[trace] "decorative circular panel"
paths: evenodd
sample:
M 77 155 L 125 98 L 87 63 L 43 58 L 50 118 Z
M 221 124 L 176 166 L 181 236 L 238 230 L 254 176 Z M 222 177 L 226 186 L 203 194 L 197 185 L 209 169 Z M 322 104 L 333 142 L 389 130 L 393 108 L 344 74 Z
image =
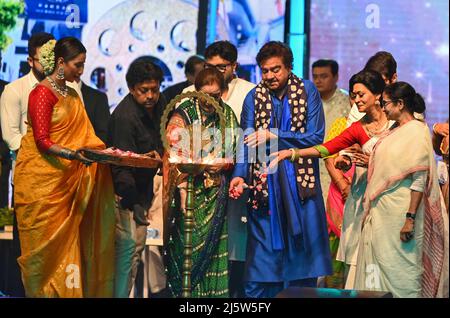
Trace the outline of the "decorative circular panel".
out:
M 92 84 L 106 92 L 111 106 L 117 105 L 128 92 L 125 76 L 129 66 L 136 58 L 143 56 L 150 56 L 163 68 L 165 81 L 162 88 L 185 79 L 184 70 L 181 66 L 192 55 L 196 53 L 196 37 L 198 14 L 198 1 L 176 0 L 127 0 L 114 7 L 103 15 L 85 38 L 85 42 L 88 52 L 88 63 L 86 63 L 85 78 L 89 78 Z

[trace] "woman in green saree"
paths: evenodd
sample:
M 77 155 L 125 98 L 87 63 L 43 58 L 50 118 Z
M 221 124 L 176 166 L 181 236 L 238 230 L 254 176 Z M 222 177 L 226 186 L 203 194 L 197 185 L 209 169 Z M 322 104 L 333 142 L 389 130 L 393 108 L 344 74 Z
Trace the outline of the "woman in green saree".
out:
M 233 167 L 231 163 L 226 164 L 220 163 L 207 168 L 204 174 L 196 176 L 194 180 L 194 227 L 192 235 L 193 250 L 192 257 L 192 297 L 228 297 L 228 255 L 227 244 L 228 238 L 226 216 L 226 205 L 228 198 L 229 177 Z M 167 246 L 167 256 L 166 261 L 169 286 L 174 297 L 179 297 L 182 291 L 184 211 L 186 192 L 185 188 L 186 184 L 184 176 L 180 174 L 177 178 L 177 185 L 173 199 L 169 239 Z M 174 112 L 167 126 L 168 139 L 171 145 L 178 141 L 177 129 L 185 129 L 194 124 L 199 123 L 206 128 L 222 129 L 219 116 L 213 107 L 196 98 L 192 98 L 182 103 Z M 221 155 L 235 153 L 235 142 L 234 129 L 238 127 L 237 119 L 232 109 L 220 99 L 225 87 L 225 83 L 222 74 L 215 69 L 205 69 L 198 74 L 195 81 L 196 90 L 209 95 L 217 100 L 225 117 L 225 128 L 233 128 L 225 131 L 225 144 L 221 151 Z M 181 155 L 192 157 L 184 148 Z M 194 136 L 191 140 L 198 137 Z

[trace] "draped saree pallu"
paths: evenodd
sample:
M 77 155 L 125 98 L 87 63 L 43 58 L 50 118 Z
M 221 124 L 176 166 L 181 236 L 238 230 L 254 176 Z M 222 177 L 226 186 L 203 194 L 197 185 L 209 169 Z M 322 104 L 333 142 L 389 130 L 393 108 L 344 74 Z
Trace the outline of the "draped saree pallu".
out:
M 194 229 L 192 235 L 193 252 L 192 257 L 193 264 L 191 276 L 192 292 L 192 297 L 229 297 L 228 282 L 228 239 L 226 209 L 228 199 L 229 173 L 225 171 L 215 175 L 210 179 L 202 175 L 194 177 Z M 184 221 L 183 208 L 185 197 L 181 194 L 184 190 L 180 189 L 179 194 L 175 196 L 177 203 L 172 207 L 174 220 L 171 225 L 169 242 L 167 246 L 167 276 L 173 296 L 181 297 L 182 283 L 184 234 Z M 202 111 L 197 107 L 195 102 L 186 101 L 175 111 L 175 115 L 171 119 L 167 129 L 169 134 L 173 126 L 182 127 L 191 124 L 199 119 Z M 237 120 L 232 110 L 229 106 L 222 103 L 227 128 L 238 128 Z M 234 131 L 229 130 L 225 131 L 233 135 L 226 137 L 225 142 L 230 141 L 224 148 L 227 154 L 234 153 L 235 145 Z M 215 127 L 220 129 L 219 116 L 211 115 L 202 124 L 209 128 Z
M 77 160 L 71 161 L 40 152 L 33 137 L 33 128 L 29 124 L 27 132 L 22 141 L 17 161 L 15 176 L 15 209 L 17 217 L 22 256 L 18 258 L 27 297 L 113 297 L 114 249 L 114 193 L 109 167 L 94 163 L 87 167 Z M 75 149 L 83 147 L 103 149 L 105 145 L 96 136 L 79 97 L 75 91 L 70 88 L 67 97 L 57 97 L 46 87 L 39 85 L 30 93 L 30 105 L 34 103 L 46 103 L 52 106 L 51 121 L 49 131 L 51 141 L 66 148 Z
M 354 289 L 354 280 L 357 258 L 358 247 L 360 239 L 361 227 L 363 215 L 363 207 L 362 203 L 367 184 L 367 168 L 353 165 L 354 172 L 352 176 L 352 180 L 350 192 L 345 202 L 340 232 L 339 241 L 333 241 L 334 247 L 339 244 L 336 254 L 336 260 L 348 264 L 349 268 L 345 284 L 345 289 Z M 322 145 L 315 147 L 320 152 L 322 157 L 326 157 L 339 151 L 351 146 L 356 143 L 360 145 L 364 154 L 371 155 L 374 146 L 379 139 L 385 132 L 385 130 L 378 135 L 373 135 L 369 136 L 364 129 L 361 120 L 354 123 L 348 128 L 343 131 L 340 135 Z M 338 211 L 332 208 L 327 201 L 327 214 L 328 220 L 339 219 Z M 334 221 L 328 224 L 333 224 L 331 228 L 336 230 Z M 332 188 L 329 194 L 333 194 Z M 393 124 L 395 122 L 391 122 L 388 126 Z
M 389 291 L 396 297 L 448 297 L 448 217 L 439 188 L 430 135 L 426 124 L 413 120 L 396 129 L 377 143 L 369 163 L 368 176 L 368 184 L 364 199 L 364 219 L 354 287 L 360 290 L 374 290 Z M 413 238 L 407 242 L 400 241 L 400 231 L 405 222 L 405 215 L 409 208 L 412 178 L 413 173 L 425 171 L 427 176 L 422 199 L 416 213 Z

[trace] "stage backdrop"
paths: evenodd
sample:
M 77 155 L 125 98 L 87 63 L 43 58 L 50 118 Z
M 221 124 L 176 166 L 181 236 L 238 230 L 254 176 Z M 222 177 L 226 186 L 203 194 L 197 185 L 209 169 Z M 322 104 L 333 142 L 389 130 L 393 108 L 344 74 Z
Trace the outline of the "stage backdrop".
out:
M 14 41 L 3 54 L 3 62 L 0 69 L 0 78 L 10 82 L 28 72 L 26 47 L 30 34 L 39 31 L 52 32 L 57 38 L 72 35 L 82 39 L 89 51 L 83 81 L 106 92 L 113 108 L 128 91 L 125 81 L 125 73 L 130 63 L 139 56 L 149 55 L 162 66 L 166 77 L 162 87 L 184 80 L 183 64 L 188 57 L 196 52 L 196 37 L 199 1 L 195 0 L 26 0 L 26 12 L 18 21 L 16 28 L 8 34 Z M 448 42 L 449 24 L 447 0 L 415 1 L 413 5 L 408 5 L 402 0 L 382 0 L 374 2 L 369 0 L 310 0 L 310 64 L 318 58 L 335 58 L 341 66 L 340 87 L 347 89 L 350 76 L 361 69 L 368 58 L 378 50 L 386 50 L 392 52 L 398 62 L 399 79 L 410 82 L 426 98 L 428 109 L 428 122 L 444 121 L 448 116 L 448 57 L 449 49 Z M 241 75 L 254 82 L 260 79 L 259 69 L 256 65 L 255 56 L 260 47 L 268 40 L 284 40 L 284 26 L 285 0 L 210 0 L 210 6 L 214 1 L 217 6 L 215 18 L 216 26 L 212 28 L 214 37 L 207 36 L 209 42 L 219 39 L 228 39 L 238 46 Z M 80 28 L 67 27 L 67 8 L 75 4 L 79 10 Z
M 261 77 L 260 71 L 256 63 L 256 55 L 263 44 L 271 40 L 280 41 L 284 41 L 285 19 L 285 0 L 211 0 L 210 7 L 215 1 L 217 4 L 217 12 L 211 12 L 209 19 L 214 18 L 216 25 L 215 29 L 208 29 L 208 41 L 207 45 L 218 40 L 228 40 L 237 46 L 238 50 L 238 61 L 240 66 L 238 70 L 239 76 L 253 82 L 258 83 Z
M 54 34 L 57 39 L 66 36 L 74 36 L 82 40 L 88 51 L 85 71 L 82 78 L 84 82 L 107 93 L 112 110 L 128 92 L 125 77 L 126 71 L 133 60 L 141 56 L 151 56 L 163 69 L 165 78 L 162 88 L 184 80 L 184 63 L 188 57 L 196 53 L 196 37 L 198 14 L 198 0 L 26 0 L 26 9 L 24 15 L 18 19 L 17 27 L 8 34 L 14 41 L 3 54 L 3 64 L 0 70 L 0 78 L 11 82 L 29 71 L 26 61 L 27 55 L 27 41 L 32 33 L 44 31 Z M 73 18 L 79 16 L 78 22 Z
M 364 0 L 311 0 L 310 53 L 310 65 L 316 60 L 322 58 L 329 58 L 337 60 L 340 66 L 340 87 L 348 90 L 348 81 L 351 76 L 363 68 L 368 58 L 376 52 L 382 50 L 391 52 L 397 61 L 399 80 L 409 82 L 424 96 L 427 104 L 427 123 L 447 120 L 449 113 L 449 4 L 448 0 L 419 0 L 412 2 L 400 0 L 380 0 L 376 1 Z

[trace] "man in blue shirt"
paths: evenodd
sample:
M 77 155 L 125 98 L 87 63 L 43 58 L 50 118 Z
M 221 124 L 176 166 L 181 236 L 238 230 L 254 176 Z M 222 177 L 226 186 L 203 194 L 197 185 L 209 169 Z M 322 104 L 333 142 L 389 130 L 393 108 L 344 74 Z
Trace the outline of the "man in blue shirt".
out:
M 291 49 L 282 43 L 273 41 L 265 44 L 259 52 L 256 58 L 262 73 L 262 82 L 248 94 L 244 102 L 241 118 L 241 126 L 245 133 L 243 142 L 240 146 L 235 169 L 230 186 L 230 197 L 239 198 L 247 184 L 250 191 L 250 199 L 248 219 L 248 234 L 247 257 L 245 273 L 245 297 L 274 297 L 287 286 L 317 287 L 317 277 L 332 274 L 326 219 L 319 178 L 319 171 L 317 159 L 301 159 L 297 162 L 283 161 L 276 171 L 267 171 L 267 161 L 248 154 L 255 153 L 254 148 L 265 147 L 266 154 L 283 149 L 304 148 L 319 144 L 323 141 L 325 126 L 323 109 L 319 93 L 311 81 L 300 79 L 292 73 L 293 57 Z M 275 150 L 269 147 L 275 140 L 278 146 Z M 248 129 L 253 129 L 252 133 L 248 134 Z

